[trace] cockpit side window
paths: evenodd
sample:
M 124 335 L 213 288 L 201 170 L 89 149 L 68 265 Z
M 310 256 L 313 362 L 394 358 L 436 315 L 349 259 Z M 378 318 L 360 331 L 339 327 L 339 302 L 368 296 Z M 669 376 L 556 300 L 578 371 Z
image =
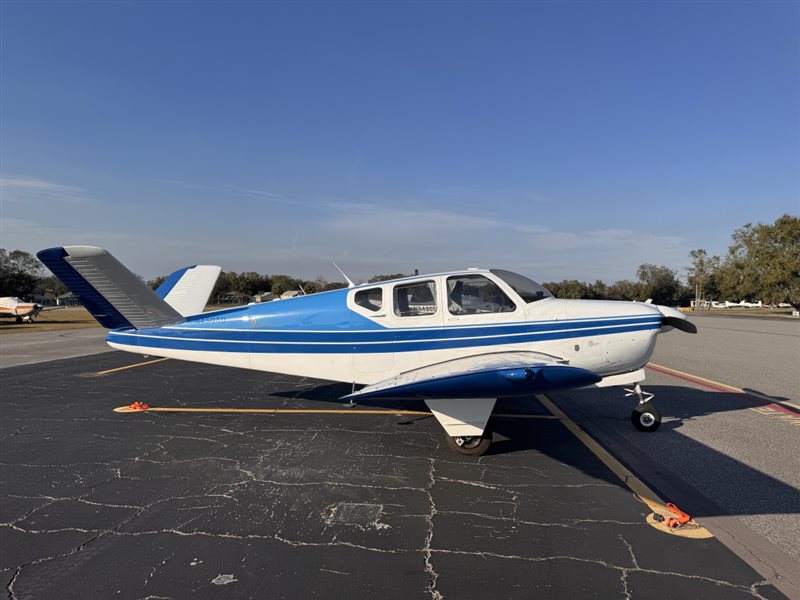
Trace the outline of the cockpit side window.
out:
M 371 288 L 357 291 L 354 297 L 354 303 L 359 306 L 368 310 L 375 312 L 379 311 L 383 305 L 383 292 L 382 288 Z
M 400 317 L 417 316 L 428 316 L 437 313 L 435 281 L 424 281 L 397 285 L 394 289 L 394 314 Z
M 518 274 L 508 271 L 495 269 L 491 269 L 490 272 L 501 279 L 507 284 L 521 297 L 523 301 L 529 304 L 543 299 L 553 297 L 553 295 L 545 288 L 536 282 Z
M 480 275 L 462 275 L 447 278 L 448 309 L 451 314 L 456 315 L 481 314 L 511 312 L 516 311 L 516 306 L 510 298 L 493 282 L 484 276 Z

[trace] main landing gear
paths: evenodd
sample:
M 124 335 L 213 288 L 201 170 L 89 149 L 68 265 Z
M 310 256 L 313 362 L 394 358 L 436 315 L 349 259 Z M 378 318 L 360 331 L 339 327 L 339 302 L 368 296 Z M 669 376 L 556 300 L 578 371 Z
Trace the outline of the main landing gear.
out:
M 426 404 L 445 431 L 449 447 L 461 455 L 474 457 L 483 455 L 489 448 L 492 442 L 492 432 L 489 421 L 496 399 L 492 398 L 470 398 L 466 399 L 425 399 Z
M 654 404 L 650 402 L 654 396 L 654 394 L 643 391 L 638 382 L 633 389 L 625 389 L 626 393 L 625 396 L 637 396 L 639 402 L 632 412 L 630 417 L 633 424 L 639 431 L 648 432 L 652 432 L 657 430 L 661 423 L 661 416 Z
M 489 448 L 492 442 L 492 433 L 491 428 L 487 425 L 482 434 L 470 436 L 447 436 L 448 445 L 458 453 L 467 456 L 482 456 Z

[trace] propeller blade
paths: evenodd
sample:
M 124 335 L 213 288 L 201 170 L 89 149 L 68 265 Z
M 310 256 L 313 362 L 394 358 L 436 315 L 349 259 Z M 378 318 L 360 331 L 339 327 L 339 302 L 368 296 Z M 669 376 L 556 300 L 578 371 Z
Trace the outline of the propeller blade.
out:
M 683 318 L 668 316 L 663 316 L 662 321 L 663 325 L 672 327 L 688 333 L 695 334 L 697 333 L 697 327 L 689 321 Z

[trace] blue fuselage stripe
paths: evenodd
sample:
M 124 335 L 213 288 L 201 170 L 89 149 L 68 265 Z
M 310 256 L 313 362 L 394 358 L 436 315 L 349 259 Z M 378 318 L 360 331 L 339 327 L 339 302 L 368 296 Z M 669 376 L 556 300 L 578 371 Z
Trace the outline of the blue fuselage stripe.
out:
M 183 327 L 179 326 L 144 330 L 138 332 L 143 335 L 202 340 L 297 343 L 363 343 L 407 341 L 412 342 L 429 340 L 516 335 L 539 332 L 546 332 L 627 325 L 660 324 L 660 317 L 649 316 L 645 319 L 639 318 L 618 318 L 588 321 L 567 321 L 535 322 L 508 324 L 493 324 L 462 327 L 454 326 L 418 329 L 406 328 L 386 328 L 379 330 L 308 331 L 206 328 Z
M 353 332 L 329 332 L 223 331 L 169 328 L 109 333 L 108 341 L 124 345 L 183 350 L 229 352 L 318 354 L 411 352 L 417 351 L 504 345 L 604 335 L 636 331 L 654 330 L 661 327 L 660 319 L 615 319 L 590 322 L 529 323 L 522 327 L 501 326 L 474 328 L 439 328 L 431 330 L 393 330 Z

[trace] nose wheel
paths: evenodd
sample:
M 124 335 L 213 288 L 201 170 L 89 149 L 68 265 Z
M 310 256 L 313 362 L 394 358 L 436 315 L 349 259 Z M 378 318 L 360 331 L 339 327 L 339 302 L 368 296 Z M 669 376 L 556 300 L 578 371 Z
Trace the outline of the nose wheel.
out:
M 626 393 L 625 396 L 637 396 L 639 403 L 633 410 L 631 414 L 631 421 L 637 430 L 645 432 L 652 432 L 658 429 L 661 423 L 661 417 L 660 413 L 651 401 L 654 396 L 652 393 L 644 392 L 638 382 L 633 389 L 625 389 Z

